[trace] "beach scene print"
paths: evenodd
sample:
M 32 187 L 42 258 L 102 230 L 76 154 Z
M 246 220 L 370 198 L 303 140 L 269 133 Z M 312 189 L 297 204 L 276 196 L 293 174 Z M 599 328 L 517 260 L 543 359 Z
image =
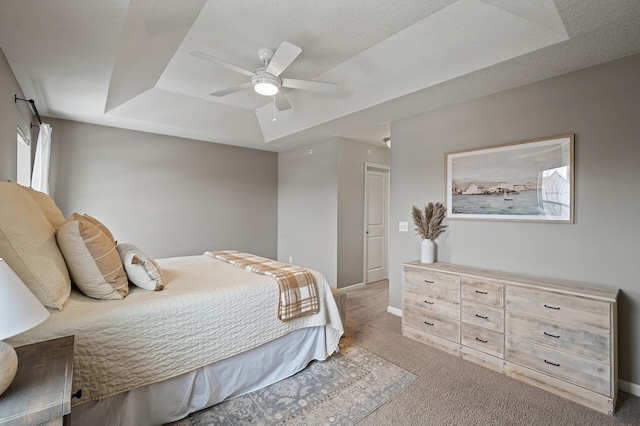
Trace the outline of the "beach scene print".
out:
M 451 216 L 458 217 L 537 219 L 548 218 L 563 220 L 569 218 L 571 206 L 570 138 L 559 139 L 518 144 L 448 155 L 448 196 Z

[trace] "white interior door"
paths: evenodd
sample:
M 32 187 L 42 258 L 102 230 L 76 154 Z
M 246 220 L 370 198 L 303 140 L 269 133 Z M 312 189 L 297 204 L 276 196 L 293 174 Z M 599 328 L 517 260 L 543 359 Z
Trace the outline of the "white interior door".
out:
M 387 237 L 388 227 L 387 223 L 388 207 L 388 170 L 367 167 L 365 179 L 365 283 L 369 283 L 388 278 L 387 265 Z

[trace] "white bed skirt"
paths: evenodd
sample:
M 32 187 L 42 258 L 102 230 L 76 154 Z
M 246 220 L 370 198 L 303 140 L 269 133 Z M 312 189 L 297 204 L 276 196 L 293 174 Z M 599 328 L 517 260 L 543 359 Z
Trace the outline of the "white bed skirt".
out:
M 71 414 L 71 424 L 82 425 L 161 425 L 184 418 L 190 413 L 209 407 L 230 398 L 242 395 L 264 387 L 286 378 L 302 370 L 313 360 L 324 360 L 328 357 L 325 340 L 325 326 L 318 326 L 300 329 L 251 350 L 181 375 L 156 383 L 138 388 L 100 400 L 87 402 L 73 407 Z

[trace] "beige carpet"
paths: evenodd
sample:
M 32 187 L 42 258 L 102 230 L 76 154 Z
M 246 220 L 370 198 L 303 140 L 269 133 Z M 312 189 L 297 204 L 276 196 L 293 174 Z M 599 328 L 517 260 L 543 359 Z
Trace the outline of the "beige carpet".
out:
M 365 289 L 349 292 L 347 298 L 347 339 L 418 376 L 414 381 L 395 397 L 362 420 L 359 425 L 547 425 L 569 426 L 640 425 L 640 398 L 620 391 L 615 416 L 605 415 L 531 386 L 525 384 L 404 337 L 400 333 L 401 319 L 386 312 L 388 301 L 388 284 L 386 280 L 368 285 Z

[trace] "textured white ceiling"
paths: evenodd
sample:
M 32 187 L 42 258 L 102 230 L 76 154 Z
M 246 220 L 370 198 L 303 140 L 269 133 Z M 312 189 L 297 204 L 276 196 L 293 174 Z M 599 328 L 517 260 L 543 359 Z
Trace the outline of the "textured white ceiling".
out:
M 34 99 L 42 115 L 274 151 L 279 151 L 331 136 L 342 136 L 380 145 L 389 132 L 389 122 L 448 105 L 640 52 L 640 1 L 634 0 L 433 0 L 429 1 L 365 0 L 272 0 L 263 3 L 252 0 L 112 0 L 0 1 L 0 44 L 26 96 Z M 256 54 L 263 47 L 276 48 L 284 39 L 301 47 L 303 51 L 282 76 L 333 82 L 340 86 L 335 95 L 296 90 L 285 91 L 292 109 L 274 113 L 273 104 L 248 89 L 219 99 L 208 94 L 247 81 L 247 77 L 189 55 L 197 49 L 251 71 L 261 65 Z

